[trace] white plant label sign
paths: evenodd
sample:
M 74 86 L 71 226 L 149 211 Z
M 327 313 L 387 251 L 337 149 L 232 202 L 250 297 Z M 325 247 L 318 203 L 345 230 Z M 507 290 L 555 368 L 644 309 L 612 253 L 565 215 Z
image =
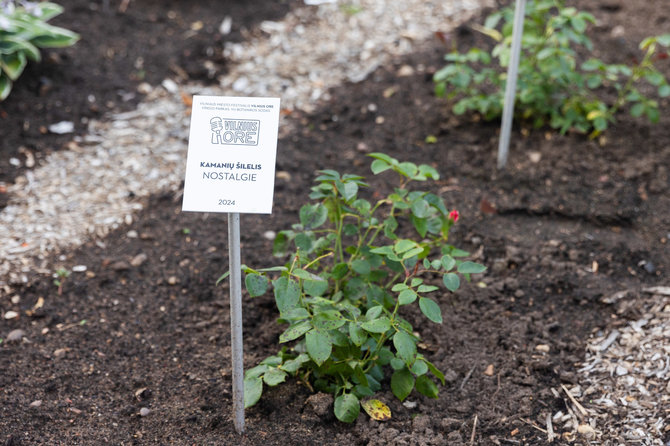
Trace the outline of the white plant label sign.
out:
M 279 98 L 269 98 L 206 96 L 195 95 L 193 99 L 182 211 L 270 214 L 272 210 L 280 102 Z

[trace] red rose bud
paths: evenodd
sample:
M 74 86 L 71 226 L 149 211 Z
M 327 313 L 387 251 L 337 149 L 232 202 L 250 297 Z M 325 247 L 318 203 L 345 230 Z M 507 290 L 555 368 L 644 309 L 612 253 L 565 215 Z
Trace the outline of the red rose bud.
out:
M 458 210 L 453 210 L 449 213 L 448 217 L 455 222 L 457 222 L 459 218 L 459 214 Z

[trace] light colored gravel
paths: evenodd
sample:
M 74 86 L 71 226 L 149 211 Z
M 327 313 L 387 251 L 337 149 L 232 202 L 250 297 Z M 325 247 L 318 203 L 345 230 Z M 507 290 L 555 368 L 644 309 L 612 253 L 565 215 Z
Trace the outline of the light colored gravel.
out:
M 152 91 L 136 111 L 113 116 L 104 122 L 90 122 L 88 134 L 77 138 L 70 151 L 60 151 L 47 158 L 44 165 L 29 172 L 7 188 L 11 203 L 0 213 L 0 285 L 25 282 L 33 272 L 46 272 L 45 256 L 63 249 L 78 246 L 91 237 L 103 236 L 110 230 L 132 221 L 133 213 L 142 208 L 142 198 L 162 190 L 176 190 L 183 179 L 188 133 L 188 108 L 183 102 L 182 93 L 246 96 L 276 96 L 281 98 L 283 108 L 311 111 L 329 89 L 346 81 L 360 81 L 376 68 L 394 56 L 409 53 L 436 31 L 448 32 L 489 0 L 426 1 L 422 0 L 360 0 L 298 8 L 278 22 L 263 22 L 245 43 L 230 44 L 224 49 L 233 69 L 221 79 L 221 88 L 202 88 L 196 85 L 179 85 L 168 79 Z
M 624 315 L 629 307 L 637 311 L 642 310 L 640 317 L 604 332 L 597 332 L 588 340 L 586 358 L 580 369 L 580 385 L 579 396 L 585 401 L 583 405 L 588 414 L 590 425 L 594 427 L 598 444 L 609 445 L 626 445 L 665 446 L 662 439 L 670 432 L 670 347 L 670 287 L 654 287 L 645 289 L 641 294 L 631 291 L 622 292 L 614 296 L 617 313 Z

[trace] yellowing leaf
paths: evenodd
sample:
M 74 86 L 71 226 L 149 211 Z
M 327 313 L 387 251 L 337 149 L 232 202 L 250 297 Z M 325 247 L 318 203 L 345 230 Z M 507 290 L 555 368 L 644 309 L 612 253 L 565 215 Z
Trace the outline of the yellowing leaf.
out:
M 361 404 L 366 413 L 373 419 L 379 421 L 385 421 L 391 419 L 391 410 L 387 405 L 380 401 L 376 399 L 372 399 L 361 402 Z
M 492 38 L 496 41 L 498 42 L 502 41 L 503 37 L 503 36 L 500 32 L 495 29 L 491 28 L 487 28 L 477 24 L 473 24 L 472 28 L 479 32 Z
M 588 113 L 587 118 L 590 121 L 602 116 L 603 114 L 603 112 L 599 110 L 592 110 L 592 111 Z

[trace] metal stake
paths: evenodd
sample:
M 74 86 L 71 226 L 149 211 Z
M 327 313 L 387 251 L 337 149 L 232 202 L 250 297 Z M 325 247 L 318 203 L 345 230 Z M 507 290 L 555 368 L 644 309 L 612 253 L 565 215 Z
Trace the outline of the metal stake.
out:
M 524 23 L 526 0 L 516 0 L 513 30 L 513 37 L 511 49 L 511 56 L 507 72 L 507 78 L 500 138 L 499 142 L 497 167 L 501 169 L 505 167 L 507 161 L 511 128 L 513 117 L 519 63 Z
M 229 255 L 230 281 L 231 340 L 232 362 L 233 404 L 234 424 L 236 431 L 240 434 L 244 432 L 245 423 L 244 416 L 243 353 L 242 308 L 241 289 L 241 270 L 240 247 L 240 213 L 228 213 Z

